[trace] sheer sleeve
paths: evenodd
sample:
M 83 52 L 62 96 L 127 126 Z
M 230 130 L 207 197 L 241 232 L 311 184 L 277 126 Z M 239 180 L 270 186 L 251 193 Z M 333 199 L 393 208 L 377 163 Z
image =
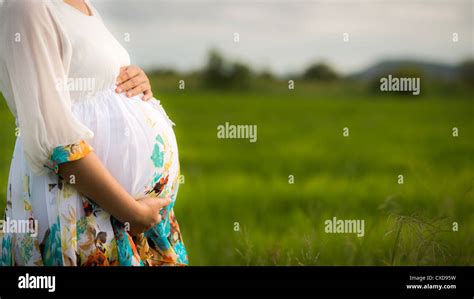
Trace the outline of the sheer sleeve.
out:
M 67 80 L 67 62 L 63 50 L 67 45 L 66 37 L 44 1 L 23 0 L 6 2 L 4 9 L 8 9 L 4 15 L 5 33 L 4 57 L 11 87 L 11 95 L 14 101 L 26 158 L 33 172 L 37 174 L 46 174 L 49 167 L 57 171 L 59 164 L 80 159 L 89 153 L 92 149 L 87 142 L 93 135 L 92 131 L 82 124 L 72 113 L 69 91 L 62 87 L 66 84 L 58 84 L 63 80 Z

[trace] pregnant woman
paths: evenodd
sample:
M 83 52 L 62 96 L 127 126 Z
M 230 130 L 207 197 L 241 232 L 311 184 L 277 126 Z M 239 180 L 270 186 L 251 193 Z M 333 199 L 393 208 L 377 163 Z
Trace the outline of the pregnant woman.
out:
M 179 186 L 179 166 L 177 146 L 171 122 L 158 101 L 152 98 L 149 88 L 143 88 L 146 77 L 137 75 L 137 68 L 129 67 L 130 59 L 126 51 L 105 27 L 98 13 L 87 0 L 6 0 L 0 8 L 0 88 L 19 127 L 9 175 L 6 210 L 0 237 L 0 265 L 46 265 L 50 266 L 93 265 L 138 265 L 151 266 L 188 264 L 187 255 L 173 209 Z M 21 223 L 27 223 L 27 227 L 21 230 Z

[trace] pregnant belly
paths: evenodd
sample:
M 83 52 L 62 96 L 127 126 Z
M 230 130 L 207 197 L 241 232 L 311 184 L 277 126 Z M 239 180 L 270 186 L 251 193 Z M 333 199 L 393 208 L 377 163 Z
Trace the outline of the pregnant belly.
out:
M 73 111 L 80 121 L 94 132 L 94 137 L 90 142 L 99 158 L 111 173 L 131 195 L 137 198 L 148 194 L 156 195 L 161 192 L 163 196 L 173 196 L 176 192 L 173 182 L 177 181 L 179 173 L 179 167 L 177 147 L 175 137 L 169 120 L 157 100 L 143 101 L 138 97 L 128 98 L 122 94 L 117 94 L 111 89 L 96 94 L 94 97 L 78 101 L 73 104 Z

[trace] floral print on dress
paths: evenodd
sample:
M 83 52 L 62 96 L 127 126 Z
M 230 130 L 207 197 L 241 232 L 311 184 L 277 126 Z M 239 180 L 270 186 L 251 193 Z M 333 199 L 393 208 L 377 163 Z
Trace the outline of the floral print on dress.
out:
M 63 146 L 59 146 L 53 149 L 50 159 L 53 164 L 53 171 L 57 174 L 59 169 L 59 165 L 64 163 L 78 160 L 84 157 L 94 150 L 88 143 L 84 141 L 80 141 L 79 143 Z
M 47 231 L 44 239 L 40 246 L 43 262 L 45 266 L 63 266 L 62 253 L 62 245 L 60 233 L 59 222 L 59 217 L 56 223 L 51 226 Z
M 132 237 L 127 226 L 117 220 L 88 198 L 79 194 L 67 181 L 57 175 L 58 166 L 63 163 L 77 160 L 84 157 L 94 149 L 85 142 L 55 148 L 51 155 L 54 168 L 45 188 L 49 194 L 49 213 L 56 217 L 48 220 L 50 224 L 40 239 L 29 234 L 4 234 L 0 231 L 0 266 L 12 265 L 63 266 L 159 266 L 170 265 L 183 266 L 188 264 L 187 253 L 173 209 L 179 186 L 179 164 L 176 153 L 173 153 L 166 135 L 157 134 L 149 158 L 154 171 L 145 189 L 143 196 L 157 197 L 171 197 L 171 203 L 161 210 L 162 221 L 143 233 Z M 21 176 L 21 198 L 13 198 L 10 183 L 5 217 L 12 214 L 12 200 L 21 201 L 22 218 L 33 220 L 33 210 L 31 188 L 31 178 L 29 174 Z M 78 196 L 80 200 L 79 206 L 77 200 Z M 178 167 L 172 168 L 172 164 Z
M 169 151 L 169 147 L 167 139 L 163 139 L 161 135 L 157 135 L 154 150 L 151 159 L 155 166 L 155 175 L 146 194 L 157 197 L 169 196 L 172 200 L 170 204 L 161 210 L 162 221 L 144 233 L 144 236 L 140 236 L 138 244 L 139 250 L 144 247 L 149 248 L 152 253 L 152 259 L 147 259 L 149 265 L 157 266 L 164 265 L 188 265 L 188 260 L 187 255 L 176 218 L 174 214 L 173 207 L 178 189 L 179 181 L 179 170 L 175 177 L 173 182 L 169 182 L 169 171 L 172 164 L 172 154 L 166 155 Z
M 0 254 L 0 266 L 10 266 L 14 264 L 12 254 L 12 235 L 10 234 L 6 234 L 8 235 L 4 235 L 0 238 L 1 240 L 1 250 L 2 250 Z

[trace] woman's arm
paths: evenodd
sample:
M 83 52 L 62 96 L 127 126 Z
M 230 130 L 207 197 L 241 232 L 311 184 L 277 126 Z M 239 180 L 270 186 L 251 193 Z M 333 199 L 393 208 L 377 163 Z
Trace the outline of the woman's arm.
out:
M 93 151 L 81 159 L 75 161 L 64 163 L 59 166 L 59 174 L 68 181 L 81 193 L 91 199 L 105 210 L 111 214 L 120 221 L 124 223 L 129 222 L 132 234 L 143 232 L 155 224 L 161 222 L 161 217 L 159 213 L 160 209 L 170 204 L 170 198 L 144 198 L 137 201 L 119 184 L 103 165 Z

